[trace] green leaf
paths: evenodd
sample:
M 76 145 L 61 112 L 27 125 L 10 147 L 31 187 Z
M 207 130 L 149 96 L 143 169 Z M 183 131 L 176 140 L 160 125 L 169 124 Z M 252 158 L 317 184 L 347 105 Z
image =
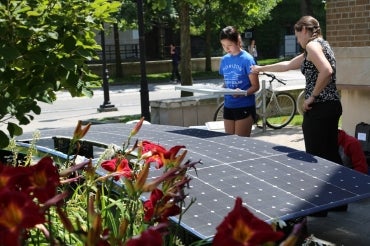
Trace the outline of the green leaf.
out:
M 8 135 L 6 135 L 1 129 L 0 132 L 0 148 L 4 148 L 8 147 L 9 143 L 9 139 Z
M 20 124 L 22 125 L 26 125 L 30 123 L 30 120 L 25 116 L 23 116 L 18 119 Z
M 76 67 L 76 65 L 74 61 L 70 59 L 64 59 L 61 61 L 61 65 L 65 67 L 68 70 L 74 70 Z
M 66 52 L 71 52 L 76 49 L 76 40 L 71 36 L 70 36 L 66 38 L 64 42 L 64 45 Z
M 8 122 L 8 126 L 7 128 L 11 137 L 18 136 L 19 136 L 23 133 L 23 129 L 16 124 L 11 122 Z
M 40 16 L 41 14 L 36 11 L 29 11 L 27 12 L 28 16 Z
M 57 32 L 48 32 L 48 36 L 53 39 L 58 40 L 59 36 Z

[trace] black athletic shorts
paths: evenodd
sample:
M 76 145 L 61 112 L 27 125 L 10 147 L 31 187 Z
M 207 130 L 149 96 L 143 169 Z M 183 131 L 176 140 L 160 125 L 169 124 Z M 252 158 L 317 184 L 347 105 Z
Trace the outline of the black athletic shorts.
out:
M 223 116 L 224 119 L 229 120 L 239 120 L 244 119 L 250 116 L 250 114 L 255 121 L 256 117 L 256 110 L 255 106 L 249 106 L 251 107 L 233 108 L 228 108 L 224 107 Z

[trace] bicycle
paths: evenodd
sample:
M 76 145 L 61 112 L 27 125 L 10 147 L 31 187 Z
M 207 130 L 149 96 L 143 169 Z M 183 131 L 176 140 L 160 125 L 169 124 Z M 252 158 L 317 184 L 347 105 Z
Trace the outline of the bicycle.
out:
M 297 103 L 297 112 L 301 115 L 303 115 L 304 114 L 303 105 L 305 98 L 305 92 L 303 89 L 299 94 L 296 101 Z
M 256 100 L 256 104 L 257 118 L 255 122 L 258 128 L 263 128 L 265 119 L 265 124 L 269 127 L 273 129 L 280 129 L 284 127 L 290 123 L 294 117 L 297 107 L 294 97 L 290 93 L 275 90 L 272 85 L 272 82 L 275 81 L 283 85 L 287 85 L 283 80 L 278 78 L 273 74 L 265 73 L 261 73 L 271 78 L 268 82 L 268 86 L 264 90 L 260 90 L 255 94 Z M 223 114 L 224 102 L 221 102 L 215 112 L 213 119 L 214 121 L 218 121 L 223 120 Z M 265 95 L 265 113 L 263 105 L 263 92 Z

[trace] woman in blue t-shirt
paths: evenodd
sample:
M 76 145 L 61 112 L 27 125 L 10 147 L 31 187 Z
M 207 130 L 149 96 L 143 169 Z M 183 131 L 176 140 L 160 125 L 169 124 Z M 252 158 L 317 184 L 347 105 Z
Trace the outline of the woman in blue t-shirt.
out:
M 249 137 L 251 133 L 251 129 L 255 119 L 256 115 L 255 98 L 254 93 L 259 90 L 259 84 L 258 75 L 251 72 L 250 67 L 255 64 L 253 57 L 246 51 L 242 49 L 242 43 L 240 34 L 233 26 L 223 28 L 220 34 L 220 41 L 224 50 L 227 54 L 223 56 L 220 65 L 219 73 L 224 77 L 224 88 L 236 89 L 245 91 L 245 95 L 225 95 L 224 102 L 224 125 L 226 133 Z

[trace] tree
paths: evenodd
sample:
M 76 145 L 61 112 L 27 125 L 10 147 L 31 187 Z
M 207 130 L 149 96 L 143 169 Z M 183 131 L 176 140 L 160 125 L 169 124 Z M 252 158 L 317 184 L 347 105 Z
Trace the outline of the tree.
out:
M 157 1 L 151 0 L 153 1 L 149 1 L 152 5 L 152 9 L 157 10 L 169 9 L 171 10 L 176 9 L 178 13 L 178 18 L 180 29 L 181 51 L 181 61 L 180 65 L 181 79 L 181 83 L 184 85 L 192 85 L 191 64 L 191 47 L 190 34 L 191 14 L 190 10 L 192 6 L 199 6 L 203 0 L 163 0 Z M 192 95 L 192 93 L 182 91 L 180 96 L 188 96 Z
M 181 50 L 181 58 L 180 69 L 182 78 L 181 85 L 192 85 L 191 63 L 191 59 L 190 28 L 190 7 L 189 2 L 185 1 L 179 1 L 179 19 L 181 24 L 180 28 Z M 182 91 L 180 96 L 188 96 L 193 94 L 188 92 Z
M 117 22 L 113 24 L 114 45 L 115 49 L 115 57 L 116 77 L 122 78 L 124 74 L 122 67 L 121 52 L 120 47 L 121 43 L 119 37 L 119 30 L 125 30 L 129 29 L 138 28 L 137 22 L 138 22 L 137 14 L 137 10 L 136 3 L 131 0 L 121 0 L 121 6 L 119 11 L 116 16 Z
M 40 114 L 41 110 L 37 103 L 41 102 L 52 103 L 56 98 L 55 92 L 62 89 L 68 90 L 72 96 L 92 96 L 92 91 L 88 88 L 98 77 L 90 72 L 86 62 L 98 58 L 95 52 L 101 48 L 96 42 L 94 38 L 101 27 L 101 22 L 113 22 L 111 15 L 119 10 L 120 2 L 115 1 L 97 0 L 91 1 L 69 0 L 39 1 L 35 0 L 29 1 L 14 0 L 0 2 L 0 28 L 2 32 L 0 39 L 0 88 L 2 92 L 0 96 L 0 126 L 7 126 L 8 136 L 4 130 L 0 130 L 0 147 L 7 147 L 10 137 L 21 135 L 23 131 L 19 125 L 25 125 L 31 122 L 33 118 L 32 113 Z
M 275 58 L 280 56 L 284 56 L 285 35 L 294 35 L 294 25 L 301 16 L 309 14 L 306 9 L 311 9 L 313 15 L 320 23 L 321 29 L 325 38 L 326 28 L 325 2 L 320 1 L 298 0 L 284 0 L 277 5 L 271 12 L 271 17 L 253 30 L 258 43 L 258 53 L 261 58 Z M 297 51 L 299 48 L 297 44 Z
M 186 42 L 184 46 L 181 45 L 182 54 L 181 71 L 184 83 L 192 85 L 191 78 L 191 71 L 190 60 L 185 57 L 190 54 L 190 40 L 189 43 L 184 35 L 190 35 L 191 31 L 195 30 L 199 34 L 203 34 L 206 41 L 205 47 L 206 65 L 206 70 L 209 71 L 211 70 L 212 39 L 219 31 L 223 27 L 227 25 L 233 25 L 238 27 L 243 32 L 247 29 L 259 24 L 268 17 L 270 12 L 281 0 L 249 0 L 231 1 L 217 0 L 213 1 L 209 0 L 161 0 L 157 1 L 151 0 L 151 3 L 158 8 L 163 8 L 169 5 L 176 6 L 175 8 L 179 14 L 179 22 L 181 39 L 181 43 Z M 185 19 L 188 14 L 189 20 Z M 188 8 L 184 7 L 188 4 Z
M 198 10 L 194 17 L 196 25 L 203 30 L 206 42 L 206 48 L 205 52 L 206 58 L 206 71 L 211 71 L 211 53 L 212 55 L 211 46 L 212 48 L 211 38 L 214 34 L 218 34 L 219 30 L 224 27 L 230 25 L 237 27 L 242 34 L 246 30 L 251 28 L 261 23 L 270 16 L 271 10 L 282 0 L 251 0 L 229 1 L 224 1 L 220 0 L 216 1 L 205 0 L 205 7 Z
M 119 33 L 118 24 L 114 22 L 113 26 L 114 42 L 115 50 L 115 54 L 116 72 L 116 77 L 118 78 L 122 78 L 123 76 L 122 64 L 120 48 L 120 44 Z

